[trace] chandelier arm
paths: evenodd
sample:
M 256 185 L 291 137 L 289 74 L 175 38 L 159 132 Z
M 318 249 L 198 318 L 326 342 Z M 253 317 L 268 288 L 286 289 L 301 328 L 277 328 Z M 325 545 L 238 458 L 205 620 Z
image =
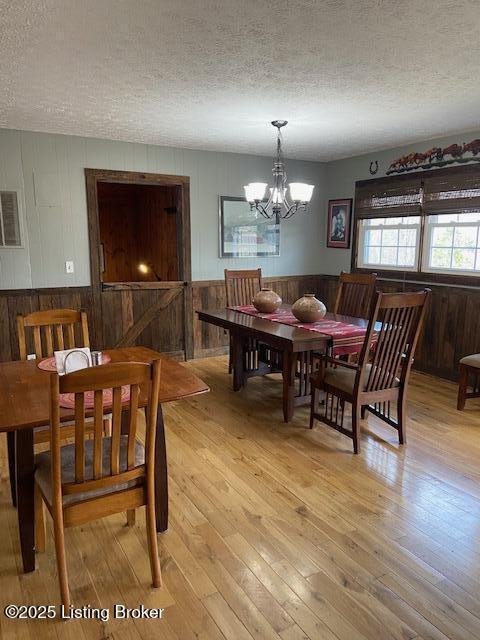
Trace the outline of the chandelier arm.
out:
M 271 191 L 269 188 L 270 193 L 269 198 L 265 206 L 265 210 L 268 210 L 269 207 L 272 206 L 273 202 L 273 188 Z
M 264 218 L 269 219 L 270 217 L 266 208 L 259 202 L 254 204 L 255 208 Z
M 295 203 L 291 205 L 290 206 L 287 212 L 287 214 L 283 217 L 286 219 L 293 217 L 298 210 L 299 209 L 299 205 Z
M 285 190 L 284 200 L 285 208 L 288 210 L 293 206 L 290 202 L 286 194 L 286 188 Z

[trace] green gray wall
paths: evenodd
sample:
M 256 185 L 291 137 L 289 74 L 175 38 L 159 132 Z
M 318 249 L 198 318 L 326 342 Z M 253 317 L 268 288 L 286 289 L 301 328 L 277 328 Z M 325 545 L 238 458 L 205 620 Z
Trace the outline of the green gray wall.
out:
M 244 184 L 256 180 L 271 181 L 272 158 L 235 154 L 189 150 L 77 137 L 0 129 L 0 190 L 14 190 L 19 192 L 24 244 L 23 248 L 0 248 L 0 289 L 76 286 L 90 285 L 88 237 L 84 167 L 137 171 L 191 176 L 192 275 L 194 280 L 223 278 L 223 268 L 262 268 L 265 275 L 310 274 L 319 272 L 319 239 L 323 222 L 325 197 L 325 164 L 289 160 L 287 166 L 290 181 L 304 181 L 315 185 L 314 197 L 307 213 L 299 213 L 291 220 L 281 224 L 281 257 L 226 260 L 219 258 L 218 239 L 218 195 L 242 196 Z M 68 259 L 75 262 L 75 274 L 65 274 L 65 263 Z
M 469 132 L 323 164 L 288 160 L 287 167 L 290 181 L 304 181 L 315 185 L 314 196 L 308 211 L 297 215 L 281 225 L 281 256 L 272 258 L 220 259 L 218 247 L 218 195 L 243 195 L 243 185 L 254 180 L 270 181 L 273 158 L 246 155 L 189 150 L 77 137 L 0 129 L 0 190 L 14 190 L 19 192 L 24 244 L 23 248 L 0 248 L 0 289 L 81 286 L 90 284 L 89 259 L 84 168 L 140 171 L 191 176 L 192 275 L 194 280 L 223 278 L 223 268 L 254 268 L 260 266 L 266 275 L 338 274 L 340 270 L 350 270 L 350 250 L 326 249 L 326 208 L 328 199 L 353 197 L 356 180 L 372 178 L 369 172 L 370 161 L 379 160 L 379 170 L 375 177 L 382 177 L 394 159 L 413 150 L 420 151 L 436 146 L 467 142 L 480 136 L 480 132 Z M 68 259 L 75 262 L 75 274 L 65 274 L 65 263 Z

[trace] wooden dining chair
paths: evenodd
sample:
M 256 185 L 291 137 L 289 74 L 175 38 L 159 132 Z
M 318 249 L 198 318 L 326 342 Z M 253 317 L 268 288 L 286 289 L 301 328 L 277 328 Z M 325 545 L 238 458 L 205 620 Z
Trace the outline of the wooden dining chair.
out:
M 53 356 L 54 351 L 79 347 L 90 347 L 87 314 L 83 311 L 67 309 L 55 309 L 35 312 L 25 315 L 18 314 L 16 320 L 20 360 L 26 360 L 28 354 L 34 354 L 37 360 Z M 7 442 L 12 502 L 16 505 L 15 464 L 15 433 L 10 431 L 7 435 Z M 34 429 L 34 444 L 40 444 L 49 442 L 49 429 L 44 427 Z M 67 438 L 73 436 L 73 430 L 66 427 L 61 436 Z M 109 429 L 109 421 L 105 422 L 105 429 Z
M 51 450 L 36 455 L 35 492 L 36 548 L 40 553 L 45 550 L 44 504 L 52 517 L 61 599 L 65 608 L 70 606 L 64 531 L 66 527 L 77 526 L 112 514 L 127 511 L 127 523 L 132 521 L 128 514 L 141 506 L 146 505 L 146 528 L 153 587 L 161 587 L 161 576 L 155 520 L 155 478 L 154 457 L 161 365 L 161 359 L 151 363 L 118 363 L 85 369 L 62 376 L 50 374 L 50 418 Z M 64 393 L 75 394 L 75 442 L 60 447 L 60 396 Z M 139 396 L 147 393 L 145 448 L 137 438 Z M 103 435 L 104 390 L 111 390 L 112 433 L 111 437 Z M 92 415 L 92 408 L 87 409 L 88 403 L 86 392 L 93 392 L 94 439 L 85 440 L 85 420 L 87 414 Z M 126 386 L 129 390 L 129 398 L 121 402 Z M 98 544 L 106 543 L 100 537 Z M 123 411 L 127 419 L 122 421 Z
M 226 301 L 226 307 L 251 305 L 254 296 L 262 287 L 262 273 L 261 268 L 250 270 L 224 270 L 225 281 Z
M 464 410 L 466 399 L 471 398 L 480 398 L 480 354 L 472 354 L 461 359 L 459 365 L 459 385 L 457 401 L 457 410 Z M 469 382 L 471 379 L 471 391 L 468 391 Z
M 339 277 L 334 306 L 333 313 L 343 315 L 360 318 L 369 318 L 375 289 L 377 274 L 348 273 L 342 271 Z
M 374 297 L 377 274 L 375 273 L 370 274 L 348 273 L 342 271 L 339 277 L 333 311 L 336 314 L 360 318 L 369 318 L 371 307 Z M 358 355 L 358 351 L 355 347 L 347 346 L 341 347 L 333 347 L 332 354 L 335 357 L 344 357 L 350 362 L 354 362 Z
M 226 302 L 227 307 L 251 305 L 255 295 L 262 287 L 262 273 L 261 268 L 249 270 L 224 270 Z M 258 351 L 255 347 L 246 351 L 246 359 L 247 369 L 256 367 L 258 357 Z M 229 345 L 229 361 L 228 370 L 231 374 L 233 367 L 233 351 L 232 342 L 230 338 Z
M 420 292 L 408 293 L 377 294 L 371 313 L 363 347 L 357 364 L 349 363 L 327 356 L 322 357 L 319 371 L 311 379 L 312 389 L 310 429 L 316 419 L 353 439 L 355 454 L 360 452 L 360 420 L 369 412 L 383 420 L 398 431 L 400 445 L 406 441 L 406 426 L 407 412 L 406 397 L 410 372 L 430 293 L 429 289 Z M 344 411 L 346 401 L 352 405 L 352 429 L 344 428 Z M 318 405 L 319 390 L 326 392 L 322 405 Z M 371 355 L 371 344 L 376 344 Z
M 55 310 L 38 311 L 24 316 L 17 315 L 17 328 L 20 359 L 25 360 L 29 352 L 35 354 L 37 360 L 53 356 L 54 351 L 69 349 L 76 347 L 90 347 L 87 316 L 85 312 L 68 309 L 53 309 Z

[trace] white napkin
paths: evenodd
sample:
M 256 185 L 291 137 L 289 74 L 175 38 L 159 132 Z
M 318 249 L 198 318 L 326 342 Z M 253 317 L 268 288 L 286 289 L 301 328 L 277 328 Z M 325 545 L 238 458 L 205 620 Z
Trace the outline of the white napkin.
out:
M 92 366 L 90 349 L 86 347 L 84 348 L 78 348 L 59 351 L 55 351 L 54 353 L 56 368 L 59 375 L 61 375 Z

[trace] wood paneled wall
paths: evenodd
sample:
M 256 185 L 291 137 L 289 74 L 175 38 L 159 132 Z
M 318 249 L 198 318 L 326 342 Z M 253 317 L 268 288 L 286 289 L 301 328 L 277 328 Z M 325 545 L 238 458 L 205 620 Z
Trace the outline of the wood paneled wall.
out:
M 92 292 L 90 287 L 75 288 L 4 291 L 0 292 L 0 357 L 2 361 L 18 358 L 18 351 L 15 320 L 17 313 L 28 313 L 35 310 L 60 307 L 83 308 L 88 313 L 92 346 L 105 349 L 118 343 L 138 321 L 145 320 L 146 326 L 134 339 L 132 343 L 146 345 L 181 359 L 184 349 L 184 330 L 181 320 L 185 296 L 162 290 L 103 291 L 101 313 L 94 313 Z M 415 368 L 445 378 L 456 379 L 459 359 L 465 355 L 480 352 L 480 289 L 435 285 L 430 285 L 432 296 L 423 334 L 417 353 Z M 333 304 L 337 279 L 333 276 L 292 276 L 263 279 L 289 304 L 306 292 L 314 292 L 330 309 Z M 227 352 L 228 337 L 222 330 L 198 321 L 194 313 L 194 348 L 195 358 Z M 193 282 L 192 289 L 194 310 L 226 306 L 223 280 Z M 377 287 L 384 291 L 419 290 L 423 285 L 380 280 Z M 163 301 L 169 296 L 174 296 L 163 309 Z

